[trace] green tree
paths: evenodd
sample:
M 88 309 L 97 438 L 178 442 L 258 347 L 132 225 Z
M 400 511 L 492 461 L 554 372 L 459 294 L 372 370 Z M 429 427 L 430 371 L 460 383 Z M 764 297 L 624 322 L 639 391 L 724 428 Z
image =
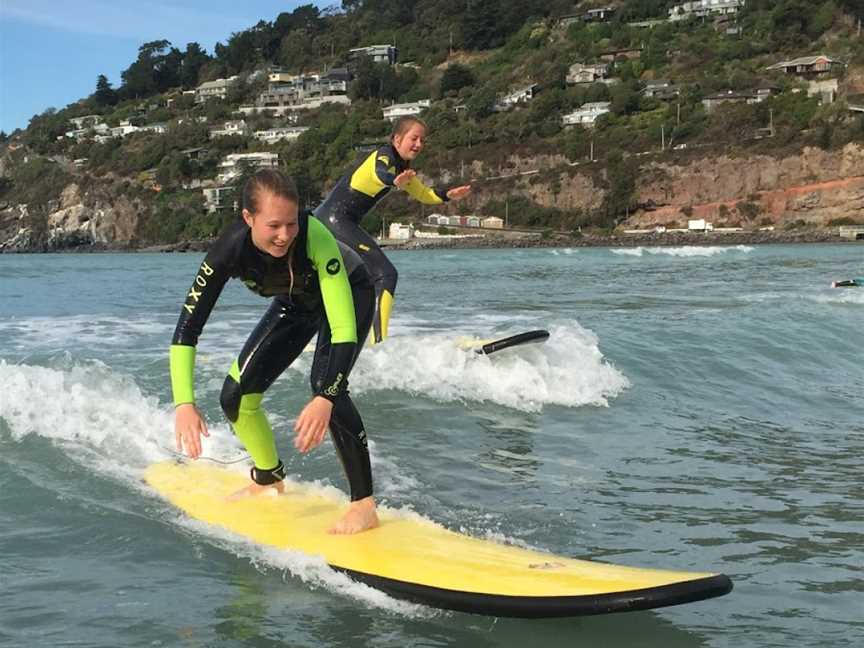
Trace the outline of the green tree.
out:
M 471 117 L 478 120 L 483 120 L 493 114 L 493 107 L 496 101 L 496 94 L 493 88 L 489 85 L 485 85 L 473 93 L 467 104 L 468 112 Z
M 97 79 L 96 89 L 92 97 L 95 104 L 100 107 L 114 106 L 118 100 L 117 92 L 112 87 L 106 76 L 100 74 Z
M 188 89 L 195 87 L 199 84 L 199 74 L 202 68 L 211 58 L 201 46 L 196 42 L 187 43 L 186 50 L 183 55 L 179 73 L 179 81 L 183 88 Z
M 456 92 L 465 87 L 470 87 L 474 85 L 476 80 L 470 69 L 457 63 L 447 67 L 442 76 L 439 87 L 440 96 L 443 96 L 451 92 Z
M 179 85 L 180 79 L 180 70 L 183 58 L 178 49 L 172 47 L 170 42 L 164 39 L 146 43 L 139 47 L 138 59 L 120 74 L 123 81 L 122 94 L 125 98 L 139 98 L 146 97 Z
M 613 227 L 623 220 L 634 206 L 635 191 L 639 168 L 633 158 L 624 158 L 619 151 L 614 151 L 607 157 L 606 180 L 606 192 L 600 209 L 603 215 L 603 225 L 607 227 Z

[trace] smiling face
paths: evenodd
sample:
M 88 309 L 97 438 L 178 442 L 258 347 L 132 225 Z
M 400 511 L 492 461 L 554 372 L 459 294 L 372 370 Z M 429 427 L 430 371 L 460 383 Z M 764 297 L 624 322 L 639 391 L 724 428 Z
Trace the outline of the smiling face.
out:
M 260 250 L 274 257 L 284 257 L 299 232 L 298 214 L 299 208 L 296 202 L 265 189 L 260 189 L 256 201 L 257 212 L 253 213 L 244 208 L 242 212 L 243 219 L 251 229 L 252 243 Z
M 426 135 L 426 129 L 422 124 L 414 123 L 404 133 L 393 136 L 393 144 L 396 151 L 403 160 L 414 160 L 423 148 Z

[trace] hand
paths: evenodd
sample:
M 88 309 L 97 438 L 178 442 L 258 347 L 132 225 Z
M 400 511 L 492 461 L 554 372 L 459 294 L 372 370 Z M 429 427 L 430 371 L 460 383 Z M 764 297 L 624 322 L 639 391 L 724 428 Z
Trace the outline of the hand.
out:
M 457 201 L 467 196 L 471 193 L 471 186 L 469 185 L 458 186 L 447 191 L 447 196 L 449 200 Z
M 416 176 L 416 172 L 412 169 L 407 169 L 395 177 L 394 181 L 394 185 L 398 188 L 402 188 L 406 185 Z
M 189 458 L 196 459 L 201 455 L 201 435 L 209 437 L 209 433 L 205 422 L 197 408 L 192 402 L 177 406 L 175 413 L 175 433 L 177 449 L 180 453 L 185 450 Z
M 328 427 L 333 407 L 332 402 L 320 396 L 315 396 L 303 409 L 297 419 L 294 427 L 296 434 L 294 445 L 300 452 L 305 454 L 319 445 L 323 439 Z

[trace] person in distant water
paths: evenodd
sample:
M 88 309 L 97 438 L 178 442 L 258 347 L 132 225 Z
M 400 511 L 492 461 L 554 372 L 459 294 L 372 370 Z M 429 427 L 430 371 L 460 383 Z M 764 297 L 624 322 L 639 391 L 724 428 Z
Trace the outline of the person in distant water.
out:
M 373 495 L 370 461 L 363 422 L 348 393 L 348 377 L 370 328 L 374 306 L 374 291 L 367 271 L 357 255 L 346 249 L 344 257 L 335 238 L 318 220 L 300 211 L 297 191 L 292 180 L 275 170 L 260 170 L 244 186 L 242 219 L 228 226 L 206 254 L 183 305 L 170 348 L 170 371 L 175 408 L 176 446 L 194 459 L 201 455 L 201 435 L 210 436 L 195 403 L 193 380 L 196 343 L 227 279 L 238 278 L 256 294 L 275 298 L 231 367 L 221 393 L 221 407 L 255 463 L 250 474 L 253 483 L 231 497 L 237 498 L 273 488 L 284 493 L 285 468 L 277 453 L 273 433 L 261 404 L 265 391 L 300 354 L 313 336 L 318 335 L 311 371 L 312 398 L 296 418 L 294 446 L 304 454 L 320 444 L 328 427 L 350 485 L 351 503 L 343 517 L 330 529 L 334 533 L 356 533 L 379 525 Z
M 361 155 L 315 211 L 314 215 L 330 229 L 337 239 L 359 253 L 370 272 L 375 287 L 376 303 L 373 324 L 373 343 L 381 343 L 388 333 L 388 326 L 398 275 L 396 269 L 384 254 L 373 238 L 360 227 L 360 220 L 394 187 L 405 190 L 410 196 L 425 204 L 439 204 L 452 200 L 460 200 L 472 192 L 469 184 L 448 189 L 436 189 L 425 186 L 411 167 L 411 163 L 423 149 L 427 128 L 424 122 L 415 117 L 407 116 L 396 121 L 388 144 L 368 154 Z

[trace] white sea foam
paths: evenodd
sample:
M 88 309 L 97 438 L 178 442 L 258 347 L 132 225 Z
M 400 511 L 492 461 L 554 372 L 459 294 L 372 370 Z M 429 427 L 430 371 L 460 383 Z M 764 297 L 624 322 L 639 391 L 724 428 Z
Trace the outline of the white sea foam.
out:
M 814 301 L 818 303 L 829 304 L 859 304 L 864 305 L 864 289 L 860 288 L 840 288 L 836 289 L 832 289 L 830 293 L 821 293 L 808 296 Z
M 445 614 L 439 610 L 392 598 L 381 591 L 351 579 L 346 575 L 329 567 L 322 556 L 264 546 L 260 545 L 226 529 L 183 516 L 177 516 L 174 522 L 200 536 L 207 536 L 213 544 L 233 554 L 239 558 L 248 560 L 262 571 L 273 569 L 287 572 L 312 588 L 319 587 L 357 601 L 367 606 L 386 610 L 410 618 L 428 618 Z
M 422 394 L 441 401 L 488 401 L 526 411 L 539 411 L 545 405 L 560 405 L 574 407 L 589 405 L 603 406 L 629 386 L 627 378 L 606 361 L 599 349 L 597 336 L 573 322 L 550 329 L 551 337 L 545 344 L 524 346 L 502 351 L 492 356 L 479 355 L 460 348 L 450 336 L 432 336 L 392 337 L 383 345 L 369 348 L 362 354 L 352 375 L 352 387 L 359 392 L 377 389 L 397 389 Z
M 164 335 L 166 324 L 152 319 L 134 319 L 100 316 L 71 316 L 67 317 L 50 317 L 14 318 L 0 320 L 0 333 L 20 347 L 48 349 L 67 348 L 72 342 L 76 347 L 93 348 L 125 348 L 147 335 Z
M 173 408 L 143 394 L 131 377 L 117 374 L 101 362 L 93 361 L 58 367 L 47 367 L 12 364 L 0 359 L 0 415 L 14 442 L 32 436 L 43 437 L 61 446 L 68 456 L 90 470 L 112 476 L 123 483 L 146 490 L 146 486 L 136 486 L 148 465 L 173 457 Z M 286 570 L 303 581 L 358 600 L 368 605 L 411 617 L 426 617 L 442 613 L 426 607 L 396 600 L 329 568 L 320 557 L 259 546 L 223 529 L 178 516 L 180 524 L 210 538 L 219 546 L 229 548 L 237 555 L 271 568 Z M 226 427 L 210 426 L 211 437 L 202 438 L 203 456 L 221 462 L 242 461 L 246 454 Z M 379 480 L 381 487 L 392 492 L 417 485 L 411 477 L 400 477 L 391 461 L 377 457 L 375 467 L 388 477 Z M 303 488 L 316 494 L 345 501 L 347 495 L 334 487 L 318 482 L 303 482 Z M 433 523 L 410 509 L 381 508 L 398 517 Z M 246 462 L 228 466 L 228 470 L 245 471 Z
M 677 257 L 708 257 L 733 252 L 737 252 L 750 253 L 753 249 L 751 246 L 741 245 L 735 246 L 692 246 L 670 247 L 641 247 L 618 249 L 613 249 L 612 253 L 617 255 L 641 257 L 645 254 L 660 255 L 665 255 Z

